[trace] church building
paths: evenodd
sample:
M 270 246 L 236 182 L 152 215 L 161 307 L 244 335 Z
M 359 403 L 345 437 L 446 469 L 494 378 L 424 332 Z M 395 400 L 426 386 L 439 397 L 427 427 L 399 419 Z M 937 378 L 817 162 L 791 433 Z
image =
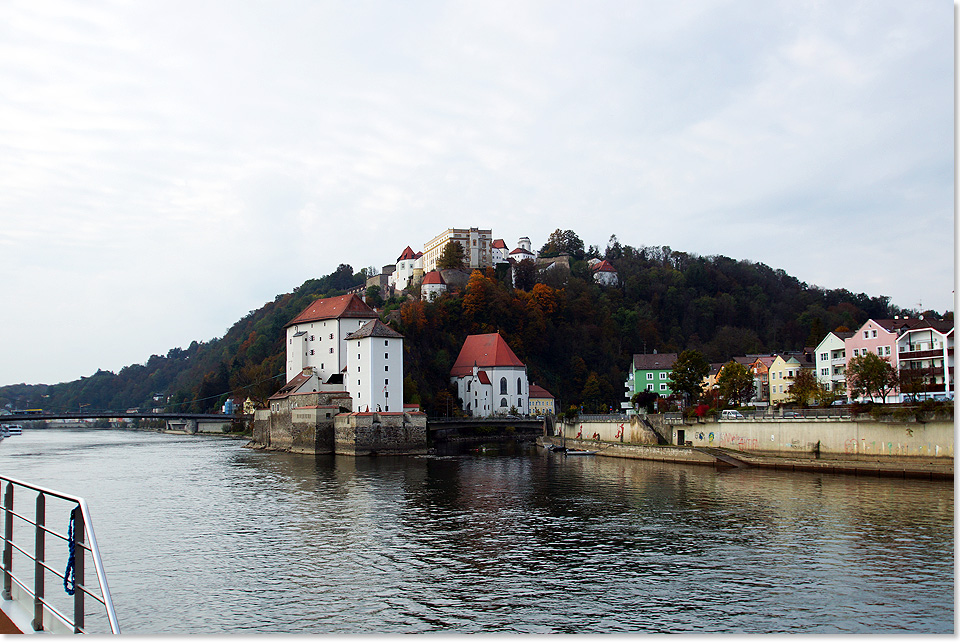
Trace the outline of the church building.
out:
M 462 402 L 462 408 L 469 416 L 482 417 L 513 412 L 520 414 L 529 414 L 529 387 L 526 368 L 499 333 L 468 336 L 450 373 L 451 381 L 457 385 L 458 397 Z

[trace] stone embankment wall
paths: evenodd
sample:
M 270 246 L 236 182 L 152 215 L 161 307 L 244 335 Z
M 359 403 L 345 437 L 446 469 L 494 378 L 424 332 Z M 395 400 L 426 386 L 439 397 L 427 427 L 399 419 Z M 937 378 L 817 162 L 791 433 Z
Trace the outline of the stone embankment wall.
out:
M 426 415 L 422 413 L 356 413 L 344 412 L 344 407 L 350 408 L 351 400 L 348 394 L 306 393 L 292 396 L 292 402 L 279 404 L 277 410 L 262 409 L 255 411 L 252 439 L 256 447 L 279 451 L 318 455 L 329 454 L 362 455 L 385 454 L 417 454 L 427 452 Z
M 376 413 L 366 412 L 364 413 L 345 413 L 336 415 L 334 425 L 334 449 L 337 454 L 360 456 L 395 454 L 423 454 L 427 452 L 427 421 L 425 413 Z
M 721 448 L 763 455 L 836 459 L 914 458 L 928 460 L 952 460 L 954 455 L 954 423 L 950 421 L 908 422 L 838 419 L 818 419 L 742 420 L 699 423 L 665 423 L 662 416 L 650 415 L 647 419 L 674 444 Z M 628 421 L 619 420 L 605 421 L 596 420 L 556 425 L 566 438 L 634 444 L 656 444 L 655 435 L 634 416 Z
M 627 444 L 650 445 L 656 445 L 658 441 L 655 433 L 636 416 L 631 416 L 625 419 L 578 421 L 574 423 L 557 422 L 554 429 L 556 436 L 562 436 L 569 439 L 577 439 L 591 441 L 618 442 Z

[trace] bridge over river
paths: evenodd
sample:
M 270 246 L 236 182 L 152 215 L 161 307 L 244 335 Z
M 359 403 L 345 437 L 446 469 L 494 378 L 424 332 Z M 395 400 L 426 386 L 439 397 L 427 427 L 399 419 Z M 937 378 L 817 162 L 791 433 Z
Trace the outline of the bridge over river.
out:
M 499 417 L 480 418 L 464 417 L 429 417 L 427 423 L 428 440 L 433 443 L 502 441 L 532 441 L 544 434 L 545 419 L 538 419 L 530 417 L 511 418 Z

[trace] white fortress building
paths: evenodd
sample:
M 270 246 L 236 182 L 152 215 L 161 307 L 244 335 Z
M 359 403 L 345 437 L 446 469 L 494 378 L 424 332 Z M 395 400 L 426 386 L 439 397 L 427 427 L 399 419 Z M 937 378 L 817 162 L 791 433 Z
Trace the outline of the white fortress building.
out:
M 362 408 L 376 411 L 378 407 L 384 412 L 402 411 L 403 359 L 402 336 L 380 322 L 377 313 L 354 294 L 316 300 L 286 326 L 286 380 L 289 385 L 297 378 L 299 391 L 311 387 L 339 385 L 352 396 L 354 409 Z
M 493 266 L 492 230 L 487 229 L 469 228 L 465 229 L 451 228 L 432 239 L 424 246 L 423 257 L 423 268 L 426 273 L 437 269 L 437 265 L 444 248 L 448 242 L 453 241 L 458 243 L 464 248 L 464 262 L 466 268 L 484 268 Z

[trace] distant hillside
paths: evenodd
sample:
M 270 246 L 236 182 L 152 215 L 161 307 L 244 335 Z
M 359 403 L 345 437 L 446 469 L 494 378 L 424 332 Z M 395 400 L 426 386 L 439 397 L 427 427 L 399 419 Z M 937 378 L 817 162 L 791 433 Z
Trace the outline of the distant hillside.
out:
M 796 349 L 817 344 L 826 332 L 841 326 L 856 328 L 868 318 L 885 318 L 904 313 L 917 314 L 890 305 L 889 298 L 818 288 L 763 264 L 720 256 L 704 257 L 659 247 L 621 245 L 614 236 L 603 252 L 594 246 L 586 250 L 572 230 L 550 237 L 565 240 L 566 246 L 548 243 L 541 254 L 571 253 L 570 270 L 560 267 L 536 274 L 522 271 L 518 289 L 511 288 L 506 270 L 476 272 L 462 290 L 429 303 L 392 299 L 381 310 L 382 318 L 405 336 L 405 401 L 419 401 L 428 412 L 443 412 L 451 402 L 448 373 L 467 334 L 499 331 L 529 368 L 530 381 L 549 389 L 565 407 L 578 404 L 595 411 L 618 407 L 624 396 L 623 383 L 631 356 L 646 351 L 674 352 L 689 348 L 699 349 L 714 363 L 742 354 Z M 116 373 L 101 371 L 77 381 L 53 385 L 19 385 L 0 387 L 0 406 L 52 409 L 162 407 L 174 410 L 206 411 L 218 408 L 230 392 L 263 401 L 282 384 L 285 357 L 283 327 L 315 298 L 340 294 L 365 282 L 349 265 L 340 265 L 334 273 L 308 282 L 241 318 L 222 338 L 170 350 L 166 356 L 153 355 L 146 363 L 127 366 Z M 587 262 L 591 258 L 605 258 L 619 271 L 620 287 L 601 287 L 594 283 Z

